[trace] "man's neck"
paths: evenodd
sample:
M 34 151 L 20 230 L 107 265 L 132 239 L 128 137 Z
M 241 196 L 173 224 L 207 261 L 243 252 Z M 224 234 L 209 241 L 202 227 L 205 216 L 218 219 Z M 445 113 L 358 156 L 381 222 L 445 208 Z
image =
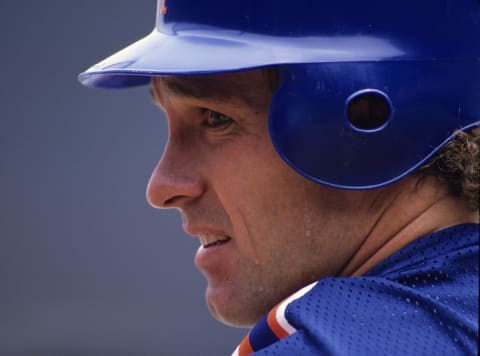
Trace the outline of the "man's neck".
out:
M 381 211 L 372 227 L 355 253 L 340 273 L 343 276 L 356 276 L 363 275 L 375 266 L 408 244 L 426 235 L 451 226 L 471 222 L 479 223 L 479 213 L 468 209 L 462 200 L 449 194 L 446 186 L 429 176 L 419 180 L 416 176 L 406 179 L 392 188 L 392 193 Z

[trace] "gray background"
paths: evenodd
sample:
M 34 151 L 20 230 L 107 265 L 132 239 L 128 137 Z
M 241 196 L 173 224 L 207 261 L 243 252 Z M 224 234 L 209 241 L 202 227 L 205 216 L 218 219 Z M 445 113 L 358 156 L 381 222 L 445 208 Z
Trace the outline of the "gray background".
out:
M 192 263 L 198 242 L 182 233 L 178 212 L 153 210 L 145 201 L 145 187 L 151 171 L 159 158 L 166 139 L 166 122 L 159 112 L 151 103 L 146 88 L 118 91 L 85 89 L 76 80 L 77 73 L 151 31 L 154 22 L 155 0 L 56 0 L 28 1 L 0 0 L 0 317 L 0 355 L 225 355 L 231 353 L 246 331 L 225 327 L 211 318 L 204 303 L 205 282 Z

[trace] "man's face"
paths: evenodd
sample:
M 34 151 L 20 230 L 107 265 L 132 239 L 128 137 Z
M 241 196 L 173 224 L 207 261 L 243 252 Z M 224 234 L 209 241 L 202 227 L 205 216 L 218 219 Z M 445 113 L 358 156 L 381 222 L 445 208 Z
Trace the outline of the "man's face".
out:
M 269 137 L 267 119 L 273 89 L 265 71 L 256 70 L 245 72 L 210 76 L 154 78 L 152 87 L 155 100 L 168 116 L 169 138 L 162 158 L 152 174 L 147 191 L 147 198 L 153 206 L 163 208 L 177 208 L 182 216 L 184 229 L 188 234 L 199 237 L 201 244 L 195 257 L 195 264 L 207 280 L 206 301 L 214 317 L 227 324 L 238 326 L 250 326 L 278 302 L 299 288 L 324 276 L 338 274 L 361 242 L 361 237 L 366 233 L 359 222 L 366 217 L 364 206 L 368 204 L 363 192 L 349 192 L 322 187 L 300 176 L 285 164 L 275 150 Z

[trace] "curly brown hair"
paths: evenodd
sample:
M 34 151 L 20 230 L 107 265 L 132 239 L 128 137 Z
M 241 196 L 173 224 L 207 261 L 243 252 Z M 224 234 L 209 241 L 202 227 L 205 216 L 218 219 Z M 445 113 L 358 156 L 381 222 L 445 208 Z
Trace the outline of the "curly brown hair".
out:
M 425 165 L 417 172 L 420 174 L 433 176 L 447 183 L 450 193 L 463 199 L 468 207 L 473 211 L 479 210 L 480 172 L 480 126 L 468 131 L 458 131 L 453 139 L 448 143 Z

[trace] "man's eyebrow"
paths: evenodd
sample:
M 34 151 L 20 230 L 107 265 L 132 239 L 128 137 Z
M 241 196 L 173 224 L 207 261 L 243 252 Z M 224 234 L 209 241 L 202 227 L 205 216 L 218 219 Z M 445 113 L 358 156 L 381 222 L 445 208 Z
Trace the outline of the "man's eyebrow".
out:
M 218 101 L 229 99 L 236 97 L 232 92 L 225 88 L 224 84 L 217 80 L 209 78 L 201 78 L 191 77 L 187 79 L 176 77 L 170 77 L 161 79 L 168 90 L 177 95 L 197 99 L 208 99 Z
M 252 108 L 256 108 L 263 105 L 264 91 L 269 91 L 273 92 L 274 88 L 270 88 L 269 79 L 265 76 L 265 83 L 257 78 L 253 78 L 254 82 L 260 81 L 254 88 L 252 85 L 252 78 L 243 76 L 243 72 L 238 74 L 206 75 L 178 76 L 171 76 L 157 77 L 152 81 L 153 93 L 156 102 L 162 95 L 162 90 L 183 97 L 224 103 L 227 102 L 234 105 L 246 105 Z

